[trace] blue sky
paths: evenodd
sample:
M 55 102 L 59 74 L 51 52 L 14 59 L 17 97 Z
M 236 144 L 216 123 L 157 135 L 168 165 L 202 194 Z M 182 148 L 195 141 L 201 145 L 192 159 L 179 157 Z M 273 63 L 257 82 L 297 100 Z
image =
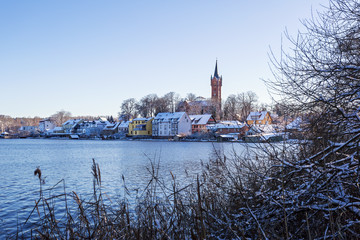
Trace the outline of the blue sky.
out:
M 283 33 L 286 27 L 292 35 L 302 28 L 300 19 L 309 18 L 313 12 L 328 4 L 325 0 L 305 0 L 251 1 L 247 0 L 151 1 L 124 1 L 114 0 L 96 1 L 88 0 L 68 1 L 36 1 L 20 0 L 14 1 L 0 0 L 0 113 L 14 117 L 29 116 L 47 117 L 61 110 L 69 111 L 74 115 L 116 115 L 123 100 L 132 97 L 139 99 L 148 94 L 155 93 L 161 96 L 171 91 L 178 93 L 183 97 L 190 92 L 203 97 L 210 97 L 210 77 L 214 72 L 215 62 L 217 58 L 219 74 L 223 76 L 223 100 L 229 95 L 247 91 L 254 91 L 259 97 L 260 102 L 272 103 L 262 79 L 272 78 L 268 65 L 269 60 L 267 55 L 270 47 L 278 54 Z

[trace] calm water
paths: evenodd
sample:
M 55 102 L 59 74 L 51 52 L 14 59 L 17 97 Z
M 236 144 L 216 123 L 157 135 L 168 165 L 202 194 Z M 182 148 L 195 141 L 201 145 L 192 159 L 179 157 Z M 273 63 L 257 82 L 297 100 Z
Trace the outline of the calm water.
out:
M 127 187 L 131 189 L 142 188 L 150 178 L 147 169 L 150 165 L 151 160 L 160 162 L 160 176 L 170 179 L 170 170 L 182 184 L 191 181 L 201 170 L 201 161 L 207 162 L 214 150 L 231 151 L 234 146 L 241 149 L 241 144 L 197 142 L 140 141 L 63 140 L 45 139 L 0 139 L 0 146 L 0 231 L 0 236 L 16 231 L 16 226 L 25 221 L 39 196 L 39 180 L 34 175 L 34 171 L 39 165 L 46 182 L 45 187 L 50 188 L 62 179 L 66 181 L 66 192 L 75 191 L 82 197 L 86 197 L 91 194 L 92 184 L 91 166 L 93 157 L 99 163 L 104 187 L 110 197 L 121 195 L 123 189 L 122 174 L 125 178 Z

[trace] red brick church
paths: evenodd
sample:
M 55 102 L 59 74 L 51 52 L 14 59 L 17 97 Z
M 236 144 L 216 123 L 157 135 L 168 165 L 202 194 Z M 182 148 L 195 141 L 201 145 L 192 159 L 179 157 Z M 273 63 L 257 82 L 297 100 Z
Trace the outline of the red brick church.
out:
M 217 59 L 216 61 L 214 75 L 210 77 L 211 85 L 211 99 L 206 99 L 202 97 L 198 97 L 195 101 L 184 101 L 179 104 L 177 111 L 184 111 L 191 115 L 208 114 L 212 114 L 216 119 L 220 119 L 222 115 L 221 106 L 221 94 L 222 80 L 222 76 L 219 76 L 218 72 Z
M 217 61 L 216 59 L 215 71 L 214 72 L 214 76 L 211 76 L 211 101 L 213 106 L 215 106 L 217 118 L 220 117 L 221 113 L 221 94 L 222 80 L 222 76 L 219 76 L 218 74 Z

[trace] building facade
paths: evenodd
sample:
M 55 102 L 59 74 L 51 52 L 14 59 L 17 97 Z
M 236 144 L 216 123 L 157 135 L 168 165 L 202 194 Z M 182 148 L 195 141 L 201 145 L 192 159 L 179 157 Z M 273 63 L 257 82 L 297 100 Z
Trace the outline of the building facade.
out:
M 208 126 L 210 125 L 214 125 L 216 122 L 215 118 L 210 114 L 204 114 L 202 115 L 189 115 L 192 125 L 192 132 L 193 134 L 198 133 L 205 133 L 209 132 L 209 130 Z
M 272 119 L 269 112 L 267 111 L 262 111 L 260 112 L 250 112 L 250 113 L 247 118 L 247 124 L 252 125 L 263 125 L 272 124 Z
M 141 137 L 148 136 L 152 136 L 152 123 L 154 118 L 136 118 L 129 122 L 128 129 L 128 135 L 131 136 L 137 136 Z
M 54 121 L 50 118 L 48 118 L 41 120 L 39 123 L 39 130 L 42 132 L 46 132 L 55 128 L 56 126 Z
M 183 136 L 191 135 L 191 120 L 187 114 L 186 112 L 176 112 L 172 113 L 158 113 L 156 117 L 154 119 L 152 126 L 153 137 L 158 138 L 165 138 L 174 137 L 178 135 L 185 135 Z

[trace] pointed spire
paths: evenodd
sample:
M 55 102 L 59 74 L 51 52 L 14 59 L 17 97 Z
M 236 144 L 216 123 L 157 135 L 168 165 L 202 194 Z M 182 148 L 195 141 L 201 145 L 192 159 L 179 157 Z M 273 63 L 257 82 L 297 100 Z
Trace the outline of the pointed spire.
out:
M 215 68 L 214 77 L 219 78 L 217 67 L 217 59 L 216 62 Z

